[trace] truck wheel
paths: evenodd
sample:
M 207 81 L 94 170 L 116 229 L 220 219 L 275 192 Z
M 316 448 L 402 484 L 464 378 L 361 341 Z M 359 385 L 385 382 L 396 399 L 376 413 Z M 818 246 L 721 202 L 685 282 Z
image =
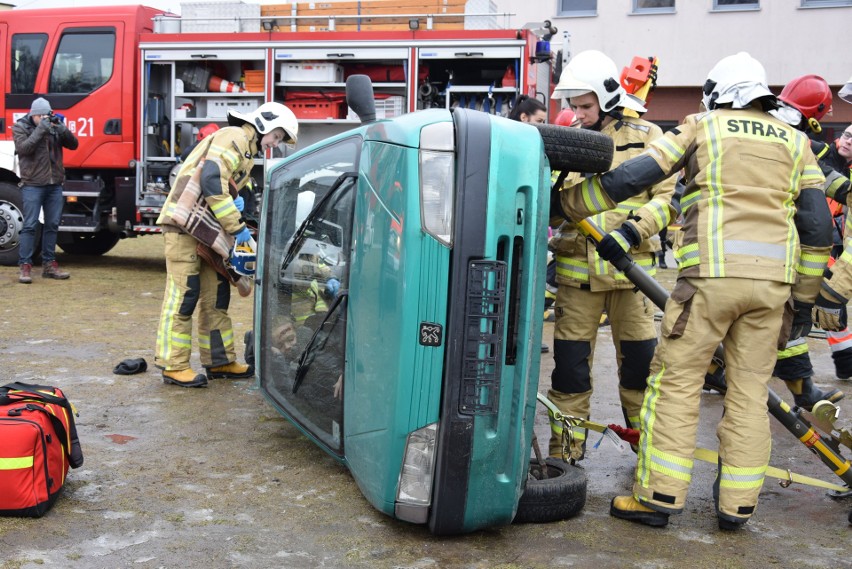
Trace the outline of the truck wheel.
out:
M 526 488 L 519 501 L 518 508 L 513 523 L 544 523 L 570 518 L 581 511 L 586 502 L 587 482 L 585 471 L 581 468 L 567 463 L 559 459 L 549 457 L 545 459 L 548 477 L 543 480 L 540 466 L 536 460 L 531 460 Z
M 556 125 L 536 124 L 543 140 L 546 154 L 553 170 L 574 172 L 597 173 L 605 172 L 610 169 L 614 150 L 611 138 L 598 132 Z
M 62 242 L 58 243 L 64 252 L 71 254 L 97 256 L 105 254 L 113 248 L 119 240 L 119 235 L 106 230 L 102 230 L 95 233 L 87 234 L 76 233 L 70 234 L 71 240 L 66 242 Z
M 10 183 L 0 183 L 0 265 L 13 266 L 18 264 L 20 234 L 23 227 L 24 217 L 23 213 L 22 200 L 19 188 Z M 40 239 L 41 231 L 37 231 L 34 251 L 40 251 Z

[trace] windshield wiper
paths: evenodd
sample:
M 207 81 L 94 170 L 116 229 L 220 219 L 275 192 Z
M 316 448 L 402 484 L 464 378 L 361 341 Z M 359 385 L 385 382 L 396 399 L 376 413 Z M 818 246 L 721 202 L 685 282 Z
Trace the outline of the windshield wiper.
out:
M 295 233 L 282 262 L 281 271 L 285 270 L 293 260 L 295 252 L 300 247 L 307 235 L 307 229 L 319 212 L 324 209 L 324 206 L 343 184 L 344 181 L 349 178 L 357 178 L 357 172 L 344 172 L 335 181 L 331 186 L 328 191 L 313 208 L 303 221 Z
M 293 395 L 297 392 L 302 382 L 315 358 L 316 354 L 325 347 L 331 332 L 330 328 L 326 333 L 322 339 L 318 341 L 320 333 L 328 322 L 332 315 L 339 315 L 337 308 L 342 304 L 344 299 L 348 297 L 348 290 L 340 290 L 336 299 L 315 331 L 299 358 L 292 390 Z M 331 327 L 337 324 L 335 321 Z

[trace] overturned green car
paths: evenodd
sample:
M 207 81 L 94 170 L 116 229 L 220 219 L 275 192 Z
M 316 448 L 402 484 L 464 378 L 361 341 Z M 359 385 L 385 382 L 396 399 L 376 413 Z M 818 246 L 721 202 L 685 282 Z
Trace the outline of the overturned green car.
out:
M 263 201 L 255 292 L 255 351 L 260 389 L 273 406 L 322 448 L 347 466 L 365 497 L 374 507 L 395 518 L 428 526 L 436 534 L 456 534 L 512 522 L 528 478 L 539 372 L 551 168 L 541 132 L 532 126 L 470 109 L 419 111 L 388 120 L 367 123 L 298 152 L 272 169 Z M 580 156 L 580 165 L 591 170 L 607 169 L 612 152 L 598 141 L 599 150 Z M 572 138 L 562 126 L 545 128 L 551 139 Z M 555 155 L 571 155 L 564 146 Z

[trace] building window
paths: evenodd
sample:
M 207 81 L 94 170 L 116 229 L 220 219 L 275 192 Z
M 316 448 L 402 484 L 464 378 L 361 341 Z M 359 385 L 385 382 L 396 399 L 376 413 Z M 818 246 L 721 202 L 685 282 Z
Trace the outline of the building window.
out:
M 661 13 L 671 13 L 675 12 L 675 0 L 633 0 L 633 13 L 636 14 Z
M 597 16 L 597 0 L 558 0 L 558 16 L 566 17 L 577 16 Z
M 755 10 L 759 9 L 759 0 L 713 0 L 713 11 Z
M 852 6 L 852 0 L 801 0 L 801 7 L 805 8 L 828 7 L 835 7 Z

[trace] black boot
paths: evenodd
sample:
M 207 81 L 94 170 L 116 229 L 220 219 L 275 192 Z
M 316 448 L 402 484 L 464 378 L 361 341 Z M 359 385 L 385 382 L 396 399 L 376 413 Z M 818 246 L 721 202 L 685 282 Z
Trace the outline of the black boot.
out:
M 658 262 L 658 266 L 662 269 L 666 269 L 668 268 L 666 262 L 665 255 L 665 251 L 661 251 L 657 253 Z
M 831 389 L 827 391 L 823 391 L 814 384 L 811 377 L 794 380 L 784 380 L 793 395 L 796 406 L 800 407 L 810 412 L 815 404 L 820 401 L 825 400 L 834 403 L 843 399 L 845 394 L 841 391 L 837 389 Z

